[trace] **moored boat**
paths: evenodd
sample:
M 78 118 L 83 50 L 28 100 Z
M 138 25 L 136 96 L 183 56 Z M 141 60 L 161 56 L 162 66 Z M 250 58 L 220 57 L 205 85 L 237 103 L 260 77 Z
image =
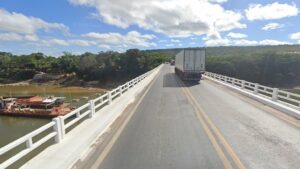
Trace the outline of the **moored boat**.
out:
M 37 117 L 54 117 L 67 114 L 68 113 L 72 111 L 72 109 L 69 104 L 64 103 L 64 97 L 55 97 L 51 96 L 46 98 L 44 98 L 40 96 L 22 96 L 18 97 L 0 97 L 0 115 L 24 116 Z

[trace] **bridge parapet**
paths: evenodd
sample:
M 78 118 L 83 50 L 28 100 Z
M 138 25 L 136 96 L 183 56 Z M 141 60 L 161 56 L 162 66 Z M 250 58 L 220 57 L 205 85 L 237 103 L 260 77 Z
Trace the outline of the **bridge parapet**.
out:
M 208 78 L 215 81 L 223 84 L 230 87 L 238 90 L 244 93 L 246 92 L 249 97 L 249 93 L 251 93 L 251 96 L 257 96 L 262 97 L 270 101 L 267 103 L 272 103 L 272 105 L 276 105 L 275 108 L 276 108 L 281 105 L 278 104 L 284 105 L 280 107 L 280 109 L 297 118 L 300 119 L 300 95 L 295 93 L 289 92 L 282 90 L 277 89 L 279 88 L 274 88 L 258 84 L 259 83 L 254 83 L 239 79 L 226 76 L 214 73 L 208 72 L 206 72 L 204 77 Z M 261 98 L 260 101 L 262 101 Z M 276 102 L 276 104 L 273 103 Z
M 70 131 L 74 129 L 79 123 L 87 119 L 93 118 L 96 113 L 106 106 L 111 104 L 115 99 L 121 96 L 135 86 L 141 82 L 147 77 L 152 74 L 154 71 L 160 67 L 158 67 L 145 73 L 110 91 L 106 93 L 95 99 L 91 100 L 87 103 L 67 114 L 66 115 L 57 117 L 52 119 L 52 121 L 35 130 L 24 136 L 8 144 L 0 149 L 0 156 L 10 152 L 18 147 L 23 144 L 25 144 L 24 148 L 0 164 L 0 169 L 3 169 L 8 167 L 45 143 L 54 138 L 54 143 L 58 144 L 63 141 Z M 42 134 L 46 135 L 37 139 L 37 135 L 38 136 Z

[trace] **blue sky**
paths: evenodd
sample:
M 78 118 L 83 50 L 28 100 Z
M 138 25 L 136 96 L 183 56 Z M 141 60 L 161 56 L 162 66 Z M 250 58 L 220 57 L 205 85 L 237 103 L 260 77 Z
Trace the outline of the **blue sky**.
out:
M 49 55 L 57 56 L 66 51 L 74 53 L 108 51 L 106 50 L 124 51 L 129 48 L 152 49 L 186 47 L 245 45 L 300 44 L 299 13 L 300 1 L 280 0 L 275 1 L 271 0 L 189 0 L 132 0 L 128 1 L 112 0 L 25 0 L 1 0 L 0 5 L 0 50 L 17 54 L 25 54 L 33 52 L 43 52 Z

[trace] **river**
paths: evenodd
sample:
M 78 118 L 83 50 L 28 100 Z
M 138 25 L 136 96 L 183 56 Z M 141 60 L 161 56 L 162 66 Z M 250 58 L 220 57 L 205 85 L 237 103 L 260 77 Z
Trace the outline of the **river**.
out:
M 95 98 L 101 94 L 104 90 L 92 88 L 70 87 L 53 86 L 45 85 L 26 85 L 24 86 L 0 86 L 0 96 L 20 96 L 29 95 L 52 96 L 57 96 L 66 97 L 66 102 L 71 104 L 72 107 L 77 107 L 85 103 L 90 99 Z M 34 130 L 50 121 L 51 119 L 32 118 L 26 117 L 18 117 L 0 116 L 0 148 Z M 0 156 L 0 163 L 8 156 Z

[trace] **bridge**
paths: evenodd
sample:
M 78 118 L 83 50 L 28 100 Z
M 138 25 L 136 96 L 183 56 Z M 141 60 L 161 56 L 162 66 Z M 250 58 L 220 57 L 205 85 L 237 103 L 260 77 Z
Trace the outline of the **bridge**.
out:
M 24 145 L 20 151 L 1 163 L 0 168 L 15 168 L 18 161 L 47 142 L 48 146 L 37 155 L 19 167 L 25 169 L 97 168 L 104 169 L 162 169 L 224 168 L 228 169 L 235 168 L 252 168 L 256 169 L 263 168 L 300 168 L 300 95 L 295 94 L 242 80 L 207 72 L 200 83 L 182 82 L 174 73 L 174 67 L 167 65 L 162 65 L 126 83 L 77 109 L 65 116 L 55 118 L 49 123 L 0 149 L 0 155 L 4 155 L 19 146 Z

